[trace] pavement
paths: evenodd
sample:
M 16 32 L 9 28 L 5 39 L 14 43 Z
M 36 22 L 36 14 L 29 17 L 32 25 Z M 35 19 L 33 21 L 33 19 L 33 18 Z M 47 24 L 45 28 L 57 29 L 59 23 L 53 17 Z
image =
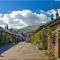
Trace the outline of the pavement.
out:
M 19 44 L 15 45 L 12 47 L 6 50 L 2 53 L 0 55 L 0 60 L 47 60 L 47 58 L 42 52 L 37 50 L 38 49 L 35 49 L 33 45 L 30 43 L 20 42 L 22 43 L 17 43 Z

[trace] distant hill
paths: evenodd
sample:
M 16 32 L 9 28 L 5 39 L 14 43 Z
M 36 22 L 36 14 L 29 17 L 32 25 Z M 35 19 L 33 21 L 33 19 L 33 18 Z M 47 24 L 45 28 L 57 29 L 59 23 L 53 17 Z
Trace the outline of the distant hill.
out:
M 21 29 L 18 29 L 18 33 L 26 33 L 35 31 L 37 29 L 39 29 L 37 28 L 41 25 L 30 25 L 32 26 L 28 26 Z

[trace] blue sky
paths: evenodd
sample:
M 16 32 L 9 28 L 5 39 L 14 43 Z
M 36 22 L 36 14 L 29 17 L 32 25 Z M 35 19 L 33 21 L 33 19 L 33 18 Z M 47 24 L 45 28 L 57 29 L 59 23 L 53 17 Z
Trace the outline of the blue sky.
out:
M 39 11 L 40 9 L 45 11 L 53 9 L 59 9 L 60 7 L 60 1 L 58 0 L 0 0 L 0 13 L 7 13 L 13 11 L 20 10 L 24 10 L 29 9 L 33 11 Z
M 3 26 L 4 27 L 7 23 L 9 27 L 12 28 L 19 28 L 17 29 L 21 28 L 32 25 L 38 25 L 39 23 L 39 25 L 43 23 L 49 22 L 51 19 L 51 14 L 55 15 L 54 16 L 54 20 L 56 17 L 56 10 L 54 9 L 57 9 L 60 17 L 60 1 L 58 0 L 0 0 L 0 26 Z

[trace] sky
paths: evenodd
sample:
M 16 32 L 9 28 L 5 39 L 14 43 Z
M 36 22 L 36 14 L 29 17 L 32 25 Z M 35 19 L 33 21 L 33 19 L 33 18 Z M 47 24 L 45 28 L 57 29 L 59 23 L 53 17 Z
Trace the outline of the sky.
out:
M 7 24 L 8 24 L 10 28 L 21 28 L 31 25 L 35 24 L 33 25 L 38 24 L 45 23 L 49 21 L 50 21 L 50 15 L 53 14 L 54 14 L 54 19 L 55 17 L 56 11 L 55 10 L 57 9 L 59 13 L 60 16 L 60 0 L 0 0 L 0 26 L 4 26 L 3 27 Z
M 14 10 L 16 11 L 17 10 L 24 10 L 29 9 L 33 11 L 34 12 L 35 11 L 39 11 L 40 9 L 45 11 L 53 9 L 57 9 L 60 8 L 60 1 L 58 0 L 0 0 L 0 13 L 6 13 L 10 12 Z

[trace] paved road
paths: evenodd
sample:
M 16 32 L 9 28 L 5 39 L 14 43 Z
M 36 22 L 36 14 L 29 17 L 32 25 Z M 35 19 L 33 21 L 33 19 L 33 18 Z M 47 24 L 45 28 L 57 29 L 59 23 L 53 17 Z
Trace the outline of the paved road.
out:
M 37 50 L 29 43 L 28 43 L 22 42 L 24 43 L 20 43 L 12 47 L 1 54 L 0 59 L 1 60 L 47 60 L 42 53 L 37 52 Z

